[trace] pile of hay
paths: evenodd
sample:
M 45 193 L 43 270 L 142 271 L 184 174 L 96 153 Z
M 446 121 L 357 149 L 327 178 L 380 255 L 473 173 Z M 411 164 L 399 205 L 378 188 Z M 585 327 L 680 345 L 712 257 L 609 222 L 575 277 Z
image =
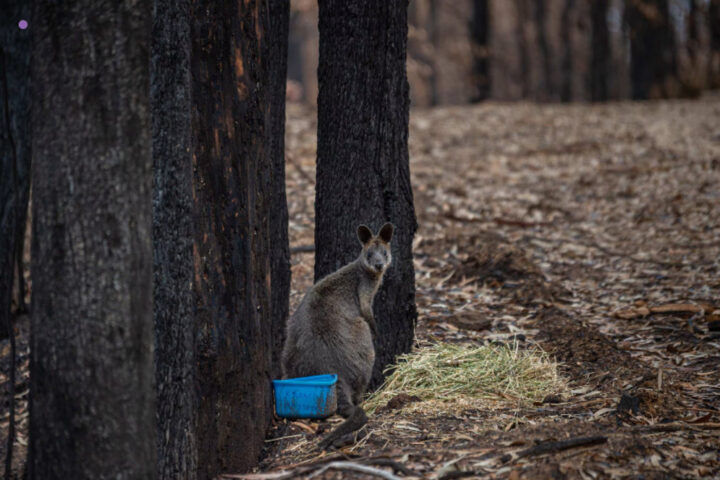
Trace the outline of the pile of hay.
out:
M 538 349 L 520 349 L 517 344 L 507 346 L 489 345 L 480 346 L 439 343 L 398 357 L 398 363 L 388 369 L 386 379 L 381 388 L 369 396 L 364 407 L 371 413 L 383 406 L 391 399 L 400 394 L 419 397 L 421 401 L 408 406 L 410 410 L 445 411 L 456 411 L 460 409 L 493 406 L 499 402 L 519 407 L 540 401 L 548 395 L 561 395 L 568 387 L 558 372 L 557 363 L 553 362 L 546 353 Z

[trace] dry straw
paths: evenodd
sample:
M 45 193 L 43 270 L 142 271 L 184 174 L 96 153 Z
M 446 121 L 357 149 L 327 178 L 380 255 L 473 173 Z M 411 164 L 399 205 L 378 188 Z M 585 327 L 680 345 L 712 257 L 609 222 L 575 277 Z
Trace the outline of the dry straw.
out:
M 495 345 L 460 345 L 440 343 L 399 357 L 397 364 L 388 369 L 385 383 L 365 401 L 365 407 L 371 413 L 397 395 L 402 393 L 420 398 L 421 402 L 410 406 L 414 410 L 448 411 L 463 408 L 489 406 L 500 402 L 520 407 L 542 399 L 549 394 L 562 394 L 566 389 L 566 383 L 558 373 L 557 363 L 553 362 L 546 353 L 539 349 L 520 349 L 517 343 L 505 346 Z

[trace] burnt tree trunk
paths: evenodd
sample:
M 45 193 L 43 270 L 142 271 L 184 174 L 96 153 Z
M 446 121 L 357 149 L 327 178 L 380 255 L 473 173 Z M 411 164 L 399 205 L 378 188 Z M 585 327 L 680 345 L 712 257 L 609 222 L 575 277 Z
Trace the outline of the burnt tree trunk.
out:
M 525 99 L 530 98 L 532 91 L 531 78 L 533 74 L 533 69 L 535 57 L 529 53 L 529 49 L 534 46 L 532 37 L 533 31 L 531 22 L 528 21 L 529 9 L 528 7 L 533 8 L 530 4 L 524 0 L 514 0 L 517 21 L 515 35 L 519 50 L 519 61 L 520 83 L 522 89 L 521 98 Z
M 476 96 L 470 100 L 475 102 L 484 100 L 490 97 L 491 90 L 490 75 L 489 44 L 490 34 L 489 36 L 490 21 L 489 0 L 473 0 L 473 15 L 471 24 L 471 28 L 473 57 L 473 82 L 476 88 Z
M 675 46 L 674 33 L 669 11 L 668 0 L 628 0 L 626 3 L 625 20 L 628 26 L 631 44 L 631 73 L 632 99 L 649 99 L 664 98 L 676 96 L 679 86 L 677 80 L 677 54 Z
M 707 10 L 710 41 L 710 51 L 708 63 L 708 72 L 707 87 L 715 89 L 720 88 L 720 0 L 710 0 Z
M 569 36 L 569 30 L 566 24 L 567 10 L 565 6 L 566 0 L 543 0 L 543 25 L 545 52 L 546 80 L 548 100 L 555 102 L 562 101 L 565 79 L 564 63 L 568 60 L 565 54 L 568 48 Z
M 490 22 L 489 42 L 490 48 L 490 68 L 491 98 L 495 100 L 506 101 L 518 100 L 523 98 L 524 73 L 522 63 L 523 50 L 521 46 L 521 40 L 518 36 L 521 21 L 517 2 L 506 0 L 489 0 Z
M 0 233 L 0 322 L 0 339 L 10 338 L 10 360 L 7 375 L 8 381 L 9 417 L 5 455 L 5 479 L 13 476 L 13 454 L 15 438 L 15 367 L 16 347 L 13 321 L 12 302 L 15 271 L 18 266 L 18 311 L 24 308 L 24 297 L 22 260 L 30 182 L 31 149 L 30 114 L 30 35 L 28 31 L 19 29 L 18 21 L 30 19 L 30 2 L 0 0 L 0 10 L 5 14 L 0 26 Z
M 282 164 L 288 2 L 284 0 L 245 2 L 188 2 L 184 0 L 156 0 L 153 59 L 154 239 L 156 355 L 159 433 L 160 478 L 215 478 L 219 473 L 245 471 L 256 463 L 272 413 L 270 381 L 278 366 L 273 365 L 282 337 L 276 339 L 287 308 L 289 282 L 286 213 Z
M 611 65 L 611 55 L 610 38 L 608 24 L 609 0 L 594 0 L 591 4 L 590 18 L 591 25 L 592 51 L 590 85 L 590 92 L 591 100 L 596 101 L 606 101 L 609 97 L 609 87 L 608 83 L 612 74 Z
M 572 74 L 574 67 L 574 59 L 572 49 L 572 24 L 573 18 L 572 13 L 575 8 L 576 0 L 567 0 L 562 12 L 561 23 L 561 42 L 563 46 L 562 57 L 560 68 L 561 73 L 560 76 L 560 99 L 565 102 L 571 101 L 573 93 L 572 84 Z
M 433 12 L 430 25 L 434 55 L 432 64 L 434 84 L 433 95 L 433 105 L 466 104 L 477 96 L 477 87 L 473 79 L 474 58 L 473 53 L 472 21 L 474 4 L 473 0 L 457 0 L 450 2 L 442 0 L 431 0 L 431 11 Z
M 273 377 L 280 378 L 281 372 L 280 358 L 285 336 L 285 325 L 289 312 L 289 298 L 291 277 L 288 226 L 288 211 L 285 184 L 285 145 L 284 141 L 285 123 L 285 96 L 287 72 L 289 17 L 289 0 L 270 0 L 269 5 L 269 33 L 266 37 L 266 51 L 264 59 L 268 76 L 268 102 L 266 122 L 266 139 L 271 167 L 270 206 L 271 292 L 272 326 L 271 337 L 273 341 L 272 359 Z
M 18 29 L 18 20 L 30 18 L 30 5 L 28 1 L 0 0 L 0 11 L 4 13 L 0 26 L 0 232 L 0 326 L 0 339 L 6 338 L 10 330 L 10 317 L 14 279 L 17 263 L 21 264 L 30 184 L 31 141 L 30 116 L 30 31 Z M 24 299 L 21 293 L 18 299 L 18 307 L 22 307 Z M 22 283 L 22 270 L 17 279 Z
M 678 56 L 678 75 L 682 90 L 681 95 L 691 97 L 698 97 L 706 87 L 708 78 L 708 61 L 710 57 L 710 37 L 709 26 L 707 22 L 708 15 L 707 6 L 703 0 L 690 0 L 689 10 L 685 19 L 686 34 Z
M 570 28 L 569 36 L 570 42 L 567 47 L 572 58 L 572 69 L 568 71 L 570 86 L 570 101 L 587 101 L 591 99 L 590 86 L 592 55 L 592 38 L 590 12 L 590 4 L 595 2 L 574 1 L 568 15 Z
M 315 279 L 318 280 L 356 258 L 361 248 L 355 235 L 358 224 L 365 223 L 376 231 L 386 221 L 392 221 L 397 228 L 392 244 L 393 262 L 375 299 L 374 310 L 380 335 L 375 340 L 377 356 L 371 385 L 378 386 L 384 367 L 393 362 L 397 354 L 410 351 L 416 318 L 414 272 L 411 247 L 416 227 L 408 159 L 408 135 L 409 101 L 405 66 L 407 37 L 407 1 L 366 0 L 358 3 L 339 0 L 320 0 L 320 40 L 318 119 L 318 144 L 315 241 L 316 246 Z
M 149 71 L 151 2 L 119 3 L 111 1 L 85 0 L 61 3 L 47 0 L 36 0 L 33 18 L 32 85 L 34 220 L 29 473 L 30 479 L 154 478 L 156 469 L 152 342 L 151 173 Z

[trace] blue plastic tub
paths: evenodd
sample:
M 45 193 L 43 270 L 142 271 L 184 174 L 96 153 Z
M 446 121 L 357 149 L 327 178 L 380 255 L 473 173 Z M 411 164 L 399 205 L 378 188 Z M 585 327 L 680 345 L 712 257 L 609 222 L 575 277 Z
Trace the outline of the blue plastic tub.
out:
M 325 418 L 335 414 L 337 407 L 336 385 L 337 379 L 337 374 L 321 375 L 280 380 L 273 380 L 276 412 L 278 416 L 286 418 Z

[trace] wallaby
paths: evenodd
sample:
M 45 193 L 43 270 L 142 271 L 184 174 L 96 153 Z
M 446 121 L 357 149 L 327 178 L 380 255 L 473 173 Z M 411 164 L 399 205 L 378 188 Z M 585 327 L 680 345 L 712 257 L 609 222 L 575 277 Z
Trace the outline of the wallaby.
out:
M 371 377 L 375 356 L 373 337 L 377 331 L 372 309 L 373 299 L 391 262 L 390 243 L 394 228 L 392 224 L 386 223 L 375 237 L 367 226 L 361 224 L 356 231 L 362 246 L 362 251 L 357 259 L 324 278 L 309 289 L 296 311 L 288 321 L 286 340 L 282 355 L 282 364 L 285 377 L 297 377 L 331 373 L 339 375 L 336 387 L 338 411 L 346 420 L 319 443 L 323 450 L 367 423 L 367 417 L 360 404 Z

